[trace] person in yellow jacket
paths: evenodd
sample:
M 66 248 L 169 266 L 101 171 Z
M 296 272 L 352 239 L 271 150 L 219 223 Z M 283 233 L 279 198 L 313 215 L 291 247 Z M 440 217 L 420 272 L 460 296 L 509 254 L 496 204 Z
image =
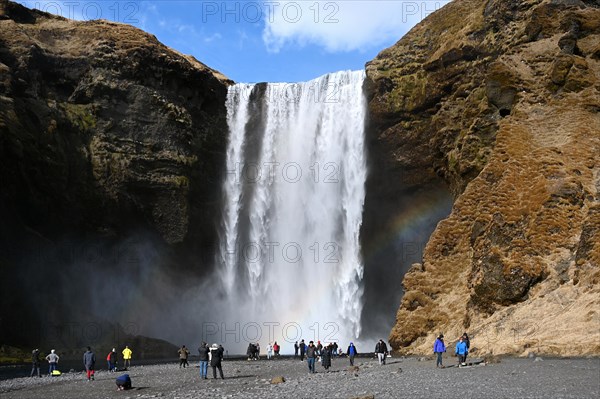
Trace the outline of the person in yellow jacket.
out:
M 130 362 L 132 355 L 132 351 L 127 345 L 123 351 L 122 351 L 124 362 L 124 368 L 126 369 L 130 366 Z

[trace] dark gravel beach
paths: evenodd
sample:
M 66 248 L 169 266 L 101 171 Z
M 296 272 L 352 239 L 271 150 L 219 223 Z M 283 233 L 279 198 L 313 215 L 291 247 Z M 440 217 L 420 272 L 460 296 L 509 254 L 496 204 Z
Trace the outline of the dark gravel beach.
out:
M 223 362 L 225 379 L 213 380 L 210 367 L 208 380 L 200 380 L 197 363 L 186 369 L 179 369 L 177 364 L 134 366 L 129 371 L 135 389 L 117 392 L 114 380 L 119 373 L 97 372 L 95 381 L 88 382 L 83 372 L 67 373 L 55 378 L 16 378 L 0 382 L 0 393 L 3 399 L 14 398 L 42 399 L 63 398 L 180 398 L 318 398 L 352 398 L 364 396 L 378 398 L 593 398 L 600 397 L 600 359 L 527 359 L 505 358 L 499 363 L 461 368 L 436 369 L 434 360 L 421 361 L 417 358 L 389 358 L 386 366 L 379 366 L 375 359 L 362 358 L 356 360 L 359 371 L 349 371 L 347 358 L 335 358 L 331 369 L 327 372 L 318 364 L 316 374 L 309 374 L 306 363 L 291 359 L 251 361 L 233 360 Z M 283 375 L 285 383 L 271 384 L 271 378 Z M 447 358 L 445 364 L 454 364 L 455 358 Z

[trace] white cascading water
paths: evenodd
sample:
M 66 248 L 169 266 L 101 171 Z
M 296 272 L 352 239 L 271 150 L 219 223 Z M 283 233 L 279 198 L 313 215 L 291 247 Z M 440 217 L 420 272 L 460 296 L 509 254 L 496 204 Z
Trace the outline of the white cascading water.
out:
M 301 339 L 345 343 L 359 336 L 362 292 L 361 284 L 363 269 L 360 253 L 359 237 L 365 193 L 366 165 L 364 146 L 364 126 L 366 103 L 363 93 L 364 71 L 332 73 L 306 83 L 257 85 L 237 84 L 229 89 L 227 103 L 230 140 L 227 152 L 227 176 L 224 184 L 225 200 L 223 228 L 218 269 L 219 280 L 226 294 L 228 319 L 236 322 L 275 326 L 267 337 L 265 329 L 259 340 L 278 340 L 283 344 Z

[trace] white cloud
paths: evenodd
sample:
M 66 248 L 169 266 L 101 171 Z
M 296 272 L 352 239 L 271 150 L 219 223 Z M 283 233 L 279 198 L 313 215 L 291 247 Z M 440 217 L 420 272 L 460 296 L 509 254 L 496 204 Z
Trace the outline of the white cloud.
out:
M 204 38 L 203 41 L 206 43 L 208 43 L 222 39 L 222 35 L 219 33 L 215 33 L 211 35 Z
M 439 1 L 369 0 L 306 1 L 298 0 L 294 1 L 265 1 L 265 25 L 262 36 L 267 49 L 272 52 L 277 52 L 289 45 L 300 45 L 315 44 L 330 52 L 353 51 L 398 39 L 417 23 L 432 12 L 447 4 L 449 0 Z

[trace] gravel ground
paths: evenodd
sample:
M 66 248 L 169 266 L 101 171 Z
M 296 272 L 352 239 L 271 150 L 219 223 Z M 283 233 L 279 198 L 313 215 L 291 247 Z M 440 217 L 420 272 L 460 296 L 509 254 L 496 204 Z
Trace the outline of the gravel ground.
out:
M 235 360 L 223 362 L 225 380 L 213 380 L 210 366 L 208 380 L 200 380 L 198 364 L 181 370 L 177 364 L 168 364 L 132 367 L 129 372 L 134 386 L 133 390 L 117 392 L 114 380 L 119 373 L 97 372 L 95 381 L 88 382 L 82 372 L 65 373 L 62 377 L 20 378 L 0 381 L 0 395 L 3 399 L 16 398 L 36 399 L 99 398 L 276 398 L 352 398 L 371 395 L 377 398 L 600 398 L 600 359 L 527 359 L 505 358 L 499 363 L 462 368 L 452 367 L 436 370 L 434 361 L 420 361 L 416 358 L 389 358 L 387 366 L 379 366 L 375 359 L 360 358 L 355 361 L 359 371 L 349 371 L 347 358 L 335 359 L 328 373 L 317 363 L 317 374 L 309 374 L 306 363 L 291 359 L 253 361 Z M 282 375 L 286 381 L 280 384 L 271 384 L 271 378 Z M 454 363 L 454 358 L 447 358 L 445 364 Z

